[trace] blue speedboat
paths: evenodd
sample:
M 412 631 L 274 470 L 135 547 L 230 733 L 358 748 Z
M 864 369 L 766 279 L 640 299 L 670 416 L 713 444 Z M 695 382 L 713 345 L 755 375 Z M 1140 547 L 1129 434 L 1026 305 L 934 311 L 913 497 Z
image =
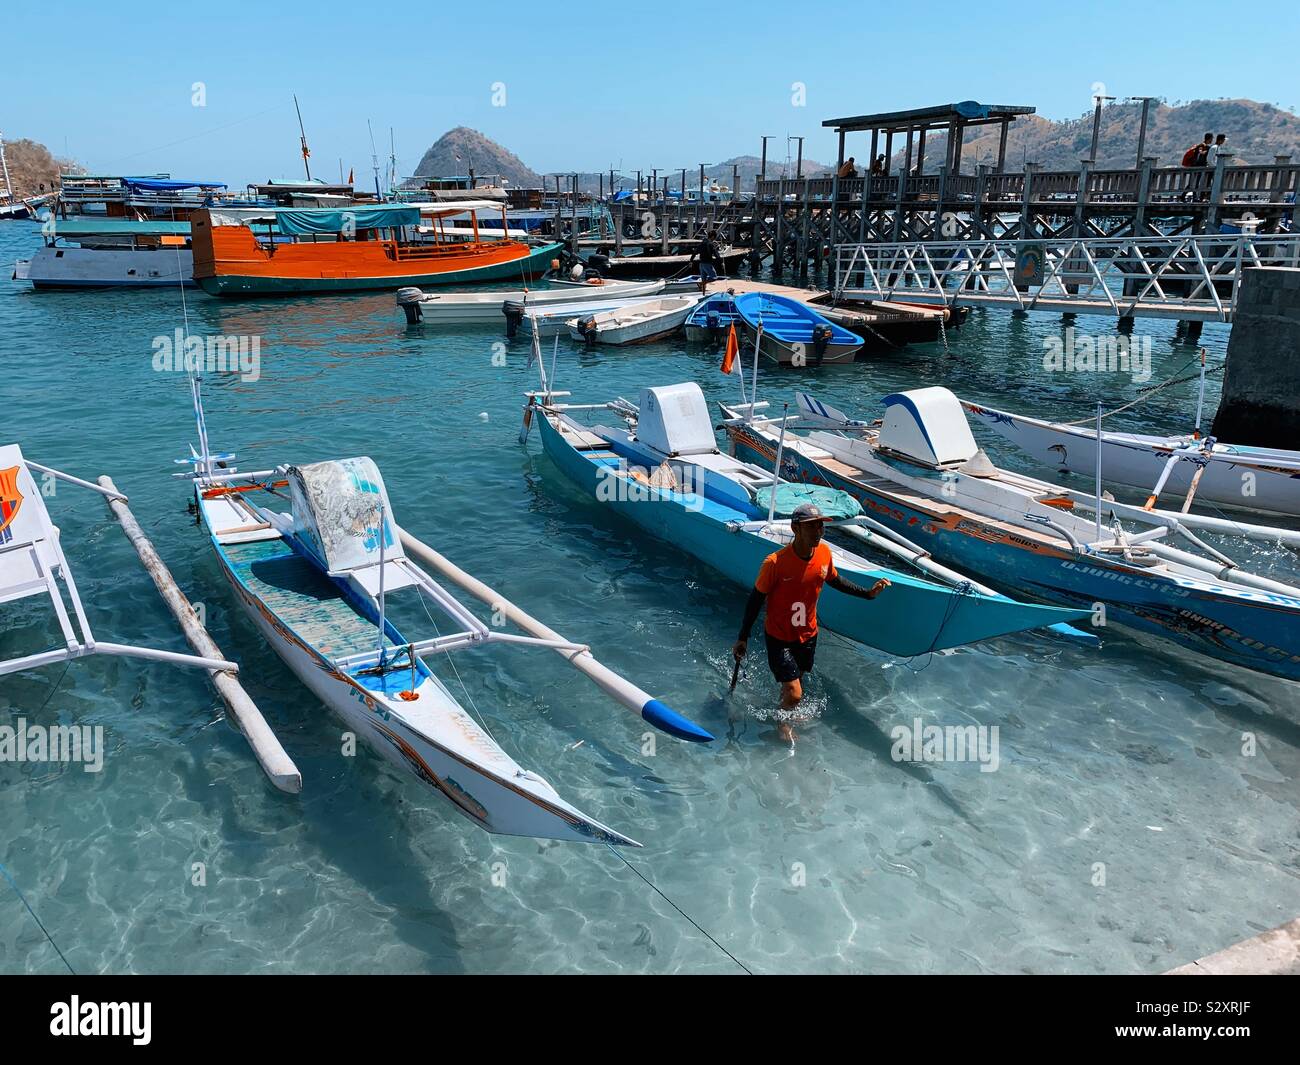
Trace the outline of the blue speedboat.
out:
M 746 337 L 751 345 L 755 343 L 761 326 L 762 337 L 759 349 L 763 356 L 783 365 L 804 366 L 850 363 L 863 344 L 862 338 L 829 321 L 806 304 L 787 297 L 761 292 L 751 292 L 735 297 L 734 304 Z

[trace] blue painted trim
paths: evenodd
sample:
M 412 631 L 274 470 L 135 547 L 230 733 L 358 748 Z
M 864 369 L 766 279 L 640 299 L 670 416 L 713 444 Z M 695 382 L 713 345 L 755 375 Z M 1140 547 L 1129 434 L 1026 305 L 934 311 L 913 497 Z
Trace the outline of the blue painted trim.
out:
M 912 400 L 903 393 L 894 393 L 883 397 L 882 402 L 886 408 L 892 405 L 902 405 L 912 416 L 914 421 L 920 429 L 933 455 L 938 459 L 937 449 L 929 435 L 924 421 L 918 409 Z
M 658 699 L 651 699 L 642 708 L 641 715 L 646 721 L 662 731 L 688 741 L 701 742 L 709 742 L 715 739 L 713 735 L 674 711 Z

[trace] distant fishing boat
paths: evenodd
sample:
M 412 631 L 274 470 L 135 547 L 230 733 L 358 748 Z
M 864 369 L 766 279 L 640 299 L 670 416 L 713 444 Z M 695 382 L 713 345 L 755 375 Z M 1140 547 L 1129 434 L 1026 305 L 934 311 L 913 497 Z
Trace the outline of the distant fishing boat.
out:
M 852 362 L 863 342 L 861 337 L 829 321 L 806 304 L 784 296 L 761 292 L 748 292 L 735 297 L 734 303 L 746 338 L 751 345 L 758 343 L 760 355 L 781 365 L 814 366 Z
M 35 218 L 40 207 L 54 198 L 54 193 L 44 193 L 22 197 L 15 195 L 11 182 L 2 134 L 0 134 L 0 173 L 3 177 L 4 187 L 0 192 L 0 220 L 17 220 Z
M 51 220 L 43 228 L 44 245 L 28 259 L 16 262 L 13 279 L 30 281 L 35 288 L 130 287 L 193 285 L 193 259 L 189 241 L 188 222 L 139 222 L 106 218 L 95 220 L 81 218 L 68 221 Z
M 522 645 L 552 649 L 642 720 L 681 739 L 709 741 L 708 733 L 595 660 L 588 647 L 565 640 L 397 525 L 379 469 L 369 458 L 359 457 L 241 473 L 230 464 L 234 456 L 209 452 L 196 378 L 193 383 L 200 444 L 190 458 L 197 511 L 221 569 L 243 610 L 293 674 L 385 759 L 427 785 L 457 812 L 488 832 L 593 843 L 639 844 L 569 805 L 544 778 L 518 765 L 468 712 L 423 658 L 456 654 L 464 649 Z M 387 609 L 398 597 L 426 599 L 453 623 L 428 638 L 410 639 L 395 627 Z M 486 603 L 527 636 L 485 623 L 416 562 L 417 558 Z M 288 513 L 253 502 L 264 497 L 289 503 Z
M 699 301 L 700 296 L 674 296 L 635 302 L 621 307 L 569 319 L 565 322 L 572 339 L 590 343 L 621 345 L 645 343 L 664 338 L 676 333 Z
M 587 263 L 605 277 L 620 278 L 632 278 L 667 277 L 680 274 L 696 257 L 696 253 L 654 254 L 643 254 L 628 256 L 612 255 L 598 252 L 588 256 Z M 720 249 L 724 274 L 732 274 L 750 253 L 747 249 L 725 246 Z M 671 243 L 694 243 L 669 241 Z
M 386 289 L 408 286 L 458 284 L 506 280 L 527 280 L 544 275 L 563 246 L 557 243 L 535 245 L 515 240 L 439 238 L 438 220 L 468 212 L 476 228 L 478 210 L 500 211 L 501 205 L 488 201 L 460 201 L 453 204 L 382 205 L 324 209 L 277 209 L 255 219 L 217 210 L 200 211 L 191 219 L 196 281 L 209 294 L 228 297 Z M 415 233 L 423 218 L 433 220 L 432 240 Z
M 706 401 L 697 383 L 643 389 L 639 407 L 621 399 L 605 404 L 574 406 L 555 402 L 553 392 L 529 393 L 524 432 L 537 421 L 544 450 L 560 471 L 595 501 L 744 586 L 751 586 L 765 557 L 790 541 L 789 513 L 802 499 L 802 486 L 776 480 L 771 472 L 719 452 Z M 871 602 L 827 588 L 817 610 L 824 627 L 892 655 L 911 656 L 1086 617 L 1086 610 L 1045 607 L 981 593 L 970 586 L 947 586 L 889 569 L 832 545 L 836 566 L 849 579 L 865 587 L 886 576 L 894 586 Z M 623 428 L 583 424 L 569 412 L 607 410 L 627 423 Z M 853 517 L 859 507 L 843 493 L 828 493 L 837 499 L 816 498 L 824 513 L 841 506 L 839 517 Z
M 782 468 L 789 477 L 850 492 L 876 521 L 936 559 L 1010 589 L 1018 589 L 1046 601 L 1083 606 L 1105 604 L 1110 622 L 1168 639 L 1210 657 L 1283 678 L 1300 680 L 1300 587 L 1251 572 L 1196 534 L 1210 532 L 1235 538 L 1240 546 L 1256 543 L 1300 547 L 1300 532 L 1164 510 L 1146 510 L 1000 469 L 977 446 L 957 398 L 944 387 L 929 387 L 887 396 L 882 424 L 853 419 L 814 397 L 798 393 L 799 425 L 814 431 L 784 436 Z M 723 410 L 727 432 L 738 457 L 768 462 L 781 445 L 773 419 L 755 417 L 747 407 Z M 1176 535 L 1185 541 L 1183 548 L 1164 543 Z
M 1154 506 L 1163 493 L 1181 496 L 1190 503 L 1195 500 L 1263 513 L 1300 517 L 1300 451 L 1224 444 L 1212 438 L 1187 434 L 1163 436 L 1103 430 L 1100 435 L 1102 468 L 1110 481 L 1151 490 L 1150 505 Z M 1096 466 L 1098 433 L 1094 426 L 1055 423 L 964 401 L 961 406 L 985 425 L 1042 463 L 1070 473 L 1090 474 Z

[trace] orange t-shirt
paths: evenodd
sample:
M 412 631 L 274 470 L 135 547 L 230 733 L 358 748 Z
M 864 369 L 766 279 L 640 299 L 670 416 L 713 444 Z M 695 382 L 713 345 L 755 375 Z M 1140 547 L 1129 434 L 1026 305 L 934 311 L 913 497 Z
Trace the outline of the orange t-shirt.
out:
M 830 548 L 824 542 L 817 545 L 811 558 L 806 561 L 798 556 L 791 544 L 768 556 L 762 565 L 754 587 L 767 596 L 765 626 L 766 633 L 785 642 L 807 642 L 816 636 L 818 629 L 816 611 L 817 601 L 825 581 L 835 576 L 836 572 Z

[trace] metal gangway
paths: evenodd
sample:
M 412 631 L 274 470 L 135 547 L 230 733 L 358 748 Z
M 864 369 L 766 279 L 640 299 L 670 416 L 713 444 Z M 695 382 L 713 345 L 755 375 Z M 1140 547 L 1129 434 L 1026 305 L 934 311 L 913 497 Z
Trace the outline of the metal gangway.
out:
M 1231 322 L 1244 270 L 1262 266 L 1300 267 L 1300 233 L 1276 235 L 1233 234 L 1129 238 L 1050 238 L 1023 240 L 970 240 L 849 244 L 836 245 L 834 294 L 837 300 L 878 300 L 949 306 L 978 305 L 1025 311 L 1035 310 L 1111 315 L 1119 318 L 1152 317 L 1196 321 Z

